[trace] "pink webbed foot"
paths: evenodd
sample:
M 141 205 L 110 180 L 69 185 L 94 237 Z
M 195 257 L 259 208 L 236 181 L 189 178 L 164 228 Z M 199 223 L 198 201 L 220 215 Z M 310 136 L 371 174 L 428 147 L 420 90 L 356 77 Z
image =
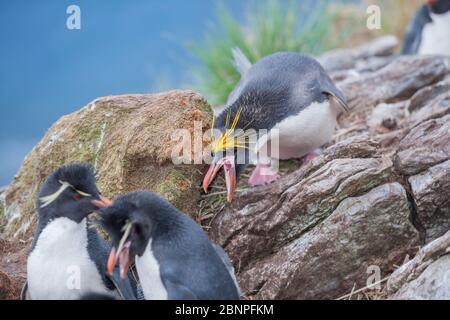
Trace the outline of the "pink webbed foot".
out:
M 305 165 L 309 164 L 311 162 L 316 158 L 322 153 L 322 151 L 321 149 L 317 149 L 313 151 L 309 153 L 308 153 L 300 159 L 302 159 L 302 164 Z
M 269 166 L 271 165 L 257 165 L 248 181 L 248 182 L 251 186 L 255 186 L 262 185 L 272 182 L 280 178 L 280 176 L 277 171 L 276 171 Z

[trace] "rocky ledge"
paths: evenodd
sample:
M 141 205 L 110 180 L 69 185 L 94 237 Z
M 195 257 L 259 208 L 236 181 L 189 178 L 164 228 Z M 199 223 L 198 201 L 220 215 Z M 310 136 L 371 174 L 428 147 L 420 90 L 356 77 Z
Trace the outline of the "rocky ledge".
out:
M 351 112 L 341 117 L 333 142 L 312 163 L 284 176 L 276 183 L 244 191 L 234 202 L 215 217 L 210 232 L 213 239 L 225 248 L 234 262 L 242 288 L 248 298 L 263 299 L 321 299 L 386 297 L 391 294 L 393 298 L 425 297 L 430 298 L 450 298 L 450 278 L 446 279 L 442 290 L 432 291 L 422 295 L 414 291 L 422 289 L 416 282 L 431 281 L 430 274 L 450 268 L 449 257 L 441 258 L 427 268 L 422 260 L 421 268 L 406 268 L 414 277 L 404 276 L 387 290 L 385 284 L 392 272 L 425 244 L 437 239 L 450 229 L 450 93 L 450 61 L 449 57 L 425 56 L 396 56 L 392 54 L 396 41 L 391 37 L 385 37 L 355 49 L 333 51 L 320 59 L 348 98 Z M 415 270 L 424 271 L 419 278 Z

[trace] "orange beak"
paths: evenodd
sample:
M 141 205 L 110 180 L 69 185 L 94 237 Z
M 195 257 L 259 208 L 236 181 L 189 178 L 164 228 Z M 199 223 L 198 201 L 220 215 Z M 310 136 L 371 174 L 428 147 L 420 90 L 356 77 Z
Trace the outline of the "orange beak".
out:
M 116 254 L 116 249 L 114 246 L 111 250 L 108 260 L 107 265 L 107 270 L 109 274 L 112 274 L 114 268 L 117 263 L 118 258 Z
M 100 200 L 92 200 L 91 203 L 100 209 L 105 208 L 113 204 L 113 202 L 109 199 L 106 197 L 102 195 L 100 195 Z
M 128 273 L 130 262 L 129 256 L 130 252 L 130 248 L 131 242 L 129 241 L 125 243 L 123 247 L 118 250 L 114 247 L 112 249 L 109 256 L 107 264 L 107 270 L 109 274 L 112 274 L 115 267 L 117 263 L 117 261 L 119 261 L 120 269 L 120 278 L 125 279 Z
M 234 156 L 227 156 L 218 160 L 214 159 L 203 180 L 203 188 L 206 194 L 209 186 L 214 179 L 220 169 L 224 167 L 225 178 L 226 182 L 227 190 L 227 201 L 232 202 L 236 186 L 236 176 L 235 163 Z

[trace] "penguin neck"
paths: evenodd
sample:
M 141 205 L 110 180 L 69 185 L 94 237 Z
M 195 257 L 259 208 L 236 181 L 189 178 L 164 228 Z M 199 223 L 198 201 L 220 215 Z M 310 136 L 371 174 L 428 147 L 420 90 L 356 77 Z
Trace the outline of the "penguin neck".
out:
M 79 223 L 66 217 L 58 217 L 49 221 L 37 237 L 35 237 L 35 245 L 28 258 L 27 265 L 27 271 L 28 287 L 32 298 L 39 299 L 79 299 L 81 294 L 89 292 L 108 293 L 111 291 L 106 287 L 98 267 L 90 254 L 88 232 L 88 220 L 86 217 Z M 69 283 L 74 286 L 71 289 Z M 70 278 L 75 282 L 70 282 Z M 76 278 L 78 273 L 80 276 Z
M 58 237 L 63 237 L 68 236 L 72 239 L 72 231 L 75 238 L 79 236 L 83 237 L 85 235 L 87 236 L 89 220 L 86 216 L 81 222 L 77 222 L 69 218 L 52 214 L 47 214 L 41 215 L 40 213 L 38 223 L 32 245 L 31 250 L 34 249 L 43 231 L 48 228 L 55 229 L 54 233 L 55 235 L 55 241 L 57 241 Z M 58 229 L 64 230 L 68 233 L 63 234 L 58 231 Z M 70 232 L 66 231 L 70 228 Z
M 46 248 L 53 247 L 56 251 L 59 247 L 62 251 L 71 249 L 70 243 L 79 241 L 83 242 L 87 242 L 88 224 L 88 218 L 84 218 L 80 223 L 78 223 L 66 217 L 57 217 L 41 223 L 41 221 L 39 230 L 34 239 L 32 249 L 33 250 L 38 246 L 45 246 Z
M 448 20 L 450 16 L 450 11 L 448 11 L 444 13 L 435 13 L 431 11 L 430 10 L 430 15 L 433 21 L 433 22 L 437 22 L 444 21 Z

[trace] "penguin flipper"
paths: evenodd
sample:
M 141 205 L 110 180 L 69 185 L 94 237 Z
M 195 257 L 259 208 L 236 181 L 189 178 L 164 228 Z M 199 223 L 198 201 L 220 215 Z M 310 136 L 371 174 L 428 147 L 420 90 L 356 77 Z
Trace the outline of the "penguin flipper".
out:
M 190 289 L 185 286 L 178 283 L 174 282 L 167 278 L 164 282 L 168 295 L 168 299 L 171 300 L 198 300 L 198 298 Z
M 222 247 L 216 244 L 212 243 L 213 247 L 229 271 L 232 270 L 234 271 L 234 268 L 228 255 Z
M 245 55 L 239 47 L 236 47 L 231 50 L 232 52 L 233 60 L 233 64 L 235 68 L 241 75 L 242 76 L 244 76 L 251 67 L 252 65 L 248 58 Z
M 233 280 L 240 296 L 241 294 L 241 290 L 237 281 L 234 267 L 228 255 L 222 247 L 216 244 L 212 243 L 213 247 L 225 265 Z
M 422 40 L 422 30 L 426 24 L 432 22 L 428 6 L 424 4 L 418 11 L 408 26 L 405 33 L 403 44 L 401 51 L 401 54 L 404 55 L 417 54 Z
M 130 282 L 129 276 L 124 279 L 121 278 L 119 268 L 115 268 L 112 275 L 107 274 L 108 279 L 109 279 L 117 290 L 120 296 L 125 300 L 137 300 L 136 295 L 135 297 L 135 292 Z

